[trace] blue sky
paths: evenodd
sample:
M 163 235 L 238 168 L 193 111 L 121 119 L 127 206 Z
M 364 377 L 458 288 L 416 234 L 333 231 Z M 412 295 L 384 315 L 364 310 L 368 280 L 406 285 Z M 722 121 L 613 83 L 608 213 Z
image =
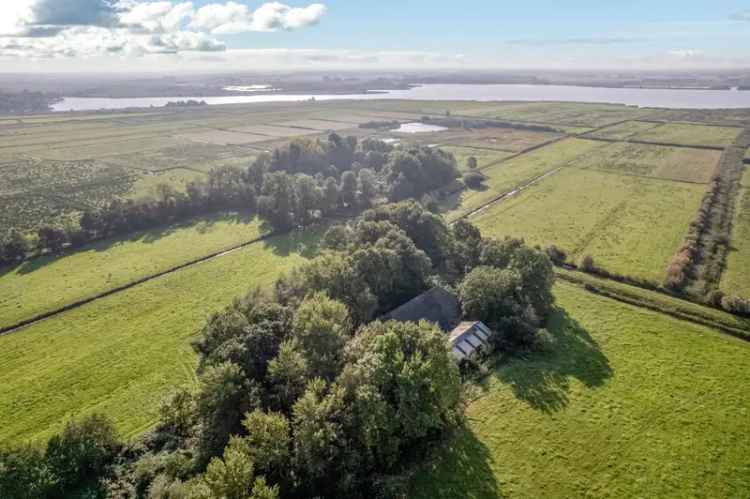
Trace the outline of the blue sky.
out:
M 77 6 L 77 10 L 56 17 L 68 19 L 77 12 L 95 9 L 102 0 L 12 0 L 16 4 L 29 4 L 28 13 L 4 12 L 15 7 L 0 6 L 0 18 L 12 20 L 4 30 L 0 19 L 0 59 L 7 61 L 5 68 L 41 65 L 62 68 L 96 66 L 100 68 L 147 68 L 158 60 L 160 67 L 193 69 L 231 67 L 240 69 L 269 68 L 454 68 L 687 68 L 750 67 L 750 2 L 720 0 L 710 1 L 643 0 L 515 1 L 483 0 L 459 2 L 416 0 L 314 0 L 272 4 L 245 0 L 194 0 L 188 4 L 183 0 L 161 1 L 180 11 L 180 17 L 159 10 L 148 0 L 119 0 L 136 13 L 122 14 L 117 26 L 100 22 L 91 26 L 53 26 L 54 37 L 30 35 L 35 27 L 48 31 L 52 20 L 40 18 L 42 12 Z M 122 19 L 128 20 L 127 30 L 123 29 Z M 178 22 L 165 22 L 169 15 Z

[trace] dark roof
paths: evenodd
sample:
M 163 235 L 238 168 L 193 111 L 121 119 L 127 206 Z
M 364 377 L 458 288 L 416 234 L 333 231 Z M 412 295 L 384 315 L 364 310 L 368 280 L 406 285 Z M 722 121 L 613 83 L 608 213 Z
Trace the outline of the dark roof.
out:
M 438 324 L 442 330 L 447 332 L 451 330 L 460 320 L 461 315 L 459 302 L 457 297 L 451 293 L 441 288 L 436 287 L 418 296 L 388 313 L 382 318 L 386 320 L 394 320 L 404 322 L 415 322 L 421 320 L 426 320 Z

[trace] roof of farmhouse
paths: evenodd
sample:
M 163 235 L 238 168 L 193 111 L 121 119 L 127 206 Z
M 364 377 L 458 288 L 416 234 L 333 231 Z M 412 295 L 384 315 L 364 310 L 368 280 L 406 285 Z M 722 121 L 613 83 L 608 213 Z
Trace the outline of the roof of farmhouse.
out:
M 451 293 L 441 288 L 436 287 L 418 296 L 388 313 L 382 318 L 406 322 L 425 320 L 438 324 L 443 331 L 448 332 L 460 321 L 461 314 L 458 298 Z
M 461 360 L 465 358 L 470 357 L 478 350 L 489 345 L 489 339 L 493 332 L 483 323 L 478 321 L 473 322 L 462 322 L 449 333 L 449 340 L 451 347 L 452 353 L 457 360 Z

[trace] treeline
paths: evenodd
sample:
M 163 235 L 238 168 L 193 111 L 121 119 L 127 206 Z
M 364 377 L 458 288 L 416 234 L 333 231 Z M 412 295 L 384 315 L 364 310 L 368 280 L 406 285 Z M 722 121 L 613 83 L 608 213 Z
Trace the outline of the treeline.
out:
M 696 217 L 691 224 L 682 245 L 669 264 L 664 286 L 671 291 L 681 295 L 693 295 L 705 303 L 739 315 L 750 316 L 750 301 L 736 296 L 726 295 L 719 287 L 731 244 L 732 223 L 738 191 L 743 170 L 743 159 L 746 143 L 750 138 L 750 134 L 746 133 L 738 138 L 734 146 L 726 149 L 704 196 Z
M 534 345 L 537 331 L 553 307 L 552 286 L 554 273 L 547 255 L 516 240 L 484 240 L 476 228 L 463 220 L 450 227 L 441 218 L 412 201 L 373 208 L 356 221 L 329 229 L 324 238 L 322 254 L 281 279 L 267 292 L 255 290 L 209 318 L 194 346 L 199 356 L 197 387 L 178 389 L 163 403 L 157 428 L 143 439 L 108 457 L 105 468 L 94 467 L 80 482 L 98 483 L 98 493 L 109 498 L 184 498 L 225 499 L 406 497 L 410 468 L 424 458 L 431 443 L 439 441 L 463 422 L 461 373 L 448 352 L 445 333 L 428 323 L 380 322 L 376 317 L 440 282 L 458 290 L 466 319 L 481 319 L 496 329 L 495 346 L 509 352 Z M 35 454 L 22 461 L 13 458 L 17 451 L 0 452 L 0 496 L 27 499 L 43 479 L 44 456 Z
M 380 121 L 370 121 L 360 124 L 358 128 L 367 129 L 390 130 L 399 128 L 401 126 L 401 122 L 397 120 L 384 120 Z
M 190 100 L 173 101 L 169 101 L 165 106 L 166 108 L 181 107 L 191 107 L 206 106 L 207 102 L 204 100 L 200 100 L 188 99 Z
M 454 156 L 439 149 L 419 146 L 394 147 L 379 140 L 340 136 L 332 132 L 325 140 L 297 140 L 268 154 L 261 155 L 246 169 L 226 167 L 210 170 L 206 180 L 188 183 L 185 192 L 179 192 L 167 185 L 158 185 L 156 198 L 137 201 L 116 199 L 99 209 L 83 212 L 76 227 L 43 226 L 37 232 L 33 244 L 15 230 L 0 238 L 0 264 L 14 264 L 31 254 L 57 254 L 68 248 L 76 248 L 96 240 L 130 233 L 187 218 L 223 210 L 241 210 L 256 213 L 278 230 L 308 225 L 324 217 L 339 213 L 354 214 L 383 200 L 398 201 L 412 197 L 417 198 L 430 191 L 454 181 L 459 175 Z
M 8 93 L 0 91 L 0 114 L 24 114 L 46 112 L 51 111 L 51 105 L 59 100 L 58 96 L 40 92 L 29 92 L 27 91 L 15 93 Z
M 476 129 L 497 128 L 507 128 L 530 131 L 547 132 L 560 133 L 559 129 L 553 127 L 542 125 L 521 123 L 498 120 L 486 119 L 453 117 L 449 116 L 441 117 L 433 117 L 425 116 L 420 119 L 422 123 L 450 128 Z

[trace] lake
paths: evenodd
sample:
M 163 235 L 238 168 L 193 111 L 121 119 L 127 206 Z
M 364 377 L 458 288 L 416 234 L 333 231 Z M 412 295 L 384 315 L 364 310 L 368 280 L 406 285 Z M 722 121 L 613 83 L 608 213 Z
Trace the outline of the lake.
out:
M 161 107 L 172 101 L 183 101 L 189 99 L 202 100 L 211 105 L 260 103 L 265 102 L 296 102 L 314 99 L 319 101 L 342 100 L 400 99 L 411 100 L 447 100 L 504 101 L 556 101 L 623 104 L 644 107 L 707 109 L 734 108 L 750 108 L 750 91 L 726 90 L 611 88 L 553 85 L 522 85 L 430 84 L 409 89 L 345 95 L 327 94 L 304 94 L 294 95 L 272 94 L 210 97 L 198 96 L 130 98 L 66 98 L 52 106 L 54 111 L 89 111 L 103 109 L 121 109 L 135 107 Z

